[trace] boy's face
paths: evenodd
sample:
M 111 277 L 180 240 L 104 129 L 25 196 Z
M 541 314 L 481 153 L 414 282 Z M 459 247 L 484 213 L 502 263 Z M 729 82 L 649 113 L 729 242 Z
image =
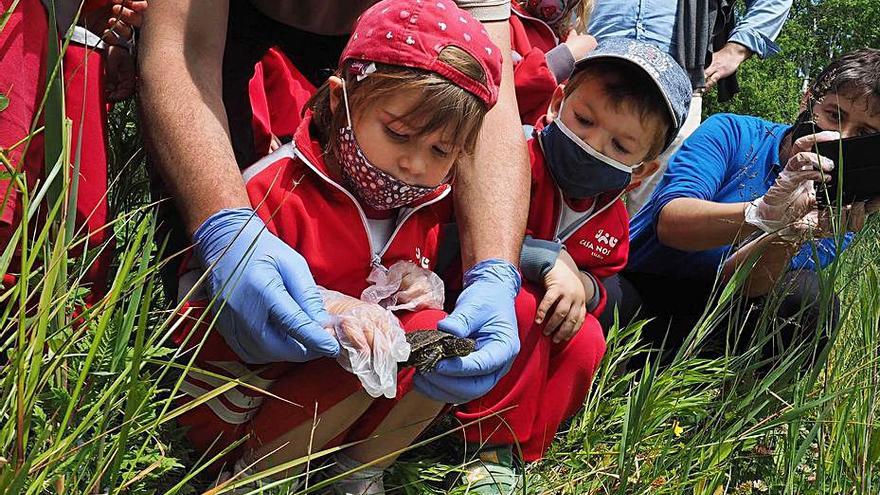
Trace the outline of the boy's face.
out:
M 562 85 L 558 86 L 552 98 L 547 118 L 551 121 L 557 118 L 576 135 L 597 151 L 626 165 L 633 166 L 655 157 L 649 155 L 654 144 L 666 134 L 665 126 L 660 118 L 643 117 L 638 110 L 623 102 L 613 101 L 606 93 L 602 77 L 585 77 L 568 97 L 564 96 Z
M 877 98 L 868 96 L 867 97 L 853 98 L 844 94 L 830 93 L 822 97 L 820 101 L 813 105 L 812 110 L 817 126 L 825 130 L 838 130 L 843 138 L 873 134 L 880 131 L 880 102 Z

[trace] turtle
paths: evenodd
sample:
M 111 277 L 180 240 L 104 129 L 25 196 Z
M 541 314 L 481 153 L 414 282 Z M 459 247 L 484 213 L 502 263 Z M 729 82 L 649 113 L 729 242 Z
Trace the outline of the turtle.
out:
M 418 373 L 424 374 L 432 372 L 441 359 L 458 356 L 466 356 L 475 350 L 475 340 L 468 338 L 460 338 L 445 332 L 433 329 L 417 330 L 406 334 L 406 339 L 412 348 L 409 358 L 403 365 L 415 367 Z

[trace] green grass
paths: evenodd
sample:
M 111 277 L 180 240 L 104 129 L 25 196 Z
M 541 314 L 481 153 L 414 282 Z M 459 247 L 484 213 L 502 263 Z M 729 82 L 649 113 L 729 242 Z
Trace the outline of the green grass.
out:
M 0 370 L 0 493 L 130 493 L 135 494 L 204 492 L 210 482 L 203 469 L 210 461 L 190 451 L 174 419 L 192 406 L 180 407 L 174 402 L 181 370 L 191 366 L 192 355 L 178 356 L 166 342 L 176 322 L 173 305 L 163 297 L 158 274 L 168 257 L 158 237 L 154 205 L 149 204 L 145 166 L 132 102 L 115 107 L 110 122 L 113 228 L 117 243 L 110 294 L 94 306 L 83 310 L 85 291 L 79 278 L 90 257 L 70 258 L 67 249 L 83 241 L 70 227 L 70 204 L 75 188 L 57 159 L 50 162 L 53 180 L 43 180 L 30 192 L 23 187 L 23 177 L 15 176 L 30 212 L 45 214 L 49 220 L 20 225 L 16 244 L 25 262 L 8 270 L 23 273 L 17 285 L 0 290 L 0 352 L 7 361 Z M 646 350 L 638 342 L 642 322 L 609 329 L 608 351 L 583 409 L 560 433 L 545 460 L 526 468 L 529 492 L 580 494 L 669 493 L 706 494 L 787 493 L 794 494 L 847 493 L 876 494 L 880 485 L 880 426 L 876 420 L 880 388 L 880 225 L 875 218 L 838 263 L 822 273 L 825 288 L 838 294 L 842 302 L 841 325 L 831 332 L 831 344 L 815 366 L 804 371 L 799 363 L 817 349 L 791 349 L 775 367 L 755 373 L 760 364 L 756 351 L 707 359 L 694 352 L 736 302 L 731 285 L 717 306 L 710 307 L 685 348 L 667 365 L 628 372 L 623 364 Z M 404 455 L 385 480 L 391 493 L 446 493 L 451 479 L 469 464 L 449 423 Z M 76 156 L 65 133 L 70 131 L 57 98 L 49 98 L 46 109 L 46 137 L 56 156 Z M 758 335 L 772 336 L 777 327 L 772 318 L 762 317 Z M 0 270 L 10 265 L 12 247 L 0 252 Z M 736 322 L 718 329 L 732 337 L 739 334 Z M 312 458 L 294 460 L 289 465 L 315 464 Z M 3 152 L 0 157 L 7 169 L 14 168 Z M 214 393 L 239 385 L 231 380 Z

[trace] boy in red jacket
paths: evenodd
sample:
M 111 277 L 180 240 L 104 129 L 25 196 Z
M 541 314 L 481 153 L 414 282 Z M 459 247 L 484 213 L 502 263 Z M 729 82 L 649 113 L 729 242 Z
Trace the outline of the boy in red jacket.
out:
M 529 142 L 532 170 L 531 203 L 521 258 L 521 269 L 526 283 L 517 300 L 517 318 L 532 318 L 535 322 L 528 334 L 521 334 L 522 349 L 509 372 L 489 394 L 460 408 L 457 416 L 464 422 L 481 421 L 464 432 L 470 443 L 491 446 L 481 451 L 482 465 L 469 477 L 478 493 L 507 493 L 520 482 L 513 468 L 511 445 L 517 442 L 526 462 L 540 459 L 552 440 L 560 423 L 580 409 L 604 350 L 604 338 L 597 316 L 603 311 L 606 298 L 602 280 L 620 271 L 626 265 L 628 252 L 628 216 L 621 197 L 630 184 L 644 179 L 658 169 L 654 160 L 669 146 L 686 117 L 692 91 L 687 75 L 674 60 L 654 46 L 628 39 L 607 39 L 577 64 L 567 84 L 556 87 L 547 114 L 536 123 L 535 135 Z

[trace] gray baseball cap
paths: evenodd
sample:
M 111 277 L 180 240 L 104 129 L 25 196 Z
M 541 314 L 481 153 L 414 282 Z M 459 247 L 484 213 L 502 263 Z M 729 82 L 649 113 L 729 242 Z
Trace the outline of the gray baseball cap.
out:
M 674 127 L 674 132 L 669 133 L 663 152 L 669 147 L 683 125 L 688 113 L 693 92 L 691 82 L 687 74 L 677 62 L 667 53 L 649 43 L 622 37 L 610 37 L 602 39 L 594 50 L 576 62 L 572 75 L 587 66 L 593 61 L 604 59 L 616 59 L 630 62 L 645 71 L 655 83 L 666 102 Z

